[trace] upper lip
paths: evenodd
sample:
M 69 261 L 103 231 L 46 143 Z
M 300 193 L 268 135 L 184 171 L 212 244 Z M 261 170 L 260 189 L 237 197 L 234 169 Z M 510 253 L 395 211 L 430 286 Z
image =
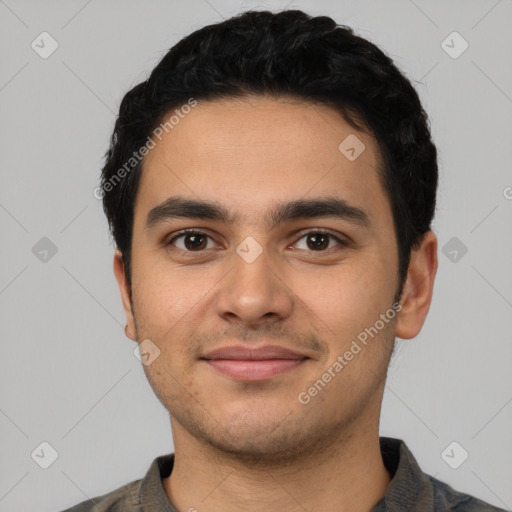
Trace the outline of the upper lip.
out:
M 256 348 L 250 348 L 246 346 L 237 346 L 233 345 L 219 348 L 206 353 L 200 358 L 210 360 L 220 359 L 241 360 L 259 360 L 282 359 L 305 359 L 307 356 L 286 348 L 279 346 L 271 345 L 267 345 Z

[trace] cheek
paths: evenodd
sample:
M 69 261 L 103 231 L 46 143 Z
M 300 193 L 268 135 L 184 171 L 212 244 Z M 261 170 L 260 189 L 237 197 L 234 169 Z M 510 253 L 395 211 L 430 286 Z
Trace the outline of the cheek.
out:
M 168 252 L 164 249 L 159 247 L 151 248 L 139 247 L 137 251 L 134 250 L 134 282 L 137 294 L 137 300 L 140 305 L 139 314 L 152 319 L 156 325 L 167 324 L 173 324 L 197 308 L 200 308 L 203 301 L 208 299 L 208 292 L 212 290 L 222 275 L 207 266 L 173 262 Z M 152 245 L 147 241 L 148 246 Z
M 344 345 L 359 333 L 374 323 L 390 307 L 394 292 L 394 281 L 385 261 L 378 257 L 366 259 L 354 260 L 349 264 L 333 267 L 326 272 L 325 268 L 315 273 L 309 273 L 296 276 L 292 282 L 291 288 L 295 293 L 298 308 L 305 309 L 305 313 L 310 317 L 311 327 L 318 329 L 329 339 L 336 338 L 339 345 Z
M 206 340 L 209 334 L 208 327 L 211 321 L 215 322 L 215 312 L 212 308 L 212 298 L 222 283 L 222 276 L 226 273 L 219 267 L 218 272 L 211 269 L 194 269 L 157 261 L 149 261 L 143 270 L 138 275 L 138 280 L 134 295 L 137 322 L 139 327 L 138 335 L 141 339 L 149 338 L 159 346 L 163 356 L 159 361 L 164 361 L 173 374 L 182 374 L 186 372 L 198 348 L 198 340 Z
M 199 298 L 204 292 L 199 283 L 183 277 L 175 270 L 162 268 L 154 264 L 149 264 L 143 269 L 138 269 L 137 279 L 134 283 L 134 299 L 137 317 L 140 325 L 146 325 L 151 334 L 157 335 L 173 329 L 173 326 L 183 325 L 179 321 L 184 319 L 193 309 Z

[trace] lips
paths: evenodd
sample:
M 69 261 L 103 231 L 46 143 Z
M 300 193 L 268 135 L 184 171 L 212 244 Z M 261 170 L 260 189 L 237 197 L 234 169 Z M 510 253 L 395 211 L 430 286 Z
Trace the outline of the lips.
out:
M 267 345 L 257 348 L 252 348 L 241 346 L 230 346 L 217 349 L 207 353 L 203 357 L 204 359 L 213 360 L 223 359 L 236 360 L 248 360 L 252 361 L 257 360 L 282 359 L 303 359 L 305 356 L 291 350 L 283 347 Z
M 268 379 L 281 374 L 292 370 L 305 362 L 309 358 L 292 350 L 283 347 L 266 345 L 258 348 L 250 348 L 243 346 L 230 346 L 217 349 L 205 354 L 200 358 L 213 369 L 236 380 L 255 381 Z

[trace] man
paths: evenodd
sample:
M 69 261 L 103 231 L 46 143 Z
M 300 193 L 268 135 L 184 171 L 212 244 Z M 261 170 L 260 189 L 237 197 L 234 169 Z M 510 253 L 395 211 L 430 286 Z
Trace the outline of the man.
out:
M 438 166 L 426 115 L 411 84 L 378 48 L 327 17 L 311 17 L 300 11 L 250 12 L 195 32 L 172 47 L 148 78 L 123 98 L 99 188 L 117 248 L 113 264 L 127 320 L 126 335 L 138 343 L 147 378 L 159 399 L 170 414 L 175 453 L 155 459 L 145 478 L 67 510 L 71 511 L 325 511 L 485 511 L 500 510 L 462 493 L 423 473 L 403 441 L 379 437 L 379 419 L 387 370 L 396 337 L 408 339 L 417 336 L 429 310 L 437 267 L 437 240 L 430 228 L 435 209 Z

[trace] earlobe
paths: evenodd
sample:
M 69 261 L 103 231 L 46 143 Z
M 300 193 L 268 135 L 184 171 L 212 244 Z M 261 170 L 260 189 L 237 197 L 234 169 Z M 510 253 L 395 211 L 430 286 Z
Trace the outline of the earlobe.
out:
M 432 231 L 428 231 L 423 237 L 419 246 L 412 251 L 408 272 L 400 303 L 402 307 L 397 319 L 395 335 L 401 339 L 413 339 L 420 331 L 423 325 L 430 307 L 433 293 L 433 287 L 438 265 L 437 252 L 437 237 Z
M 122 258 L 122 253 L 117 249 L 114 256 L 113 266 L 114 272 L 121 295 L 123 307 L 125 314 L 127 323 L 125 329 L 126 336 L 134 341 L 137 341 L 134 316 L 133 313 L 130 295 L 130 288 L 127 282 L 126 275 Z

